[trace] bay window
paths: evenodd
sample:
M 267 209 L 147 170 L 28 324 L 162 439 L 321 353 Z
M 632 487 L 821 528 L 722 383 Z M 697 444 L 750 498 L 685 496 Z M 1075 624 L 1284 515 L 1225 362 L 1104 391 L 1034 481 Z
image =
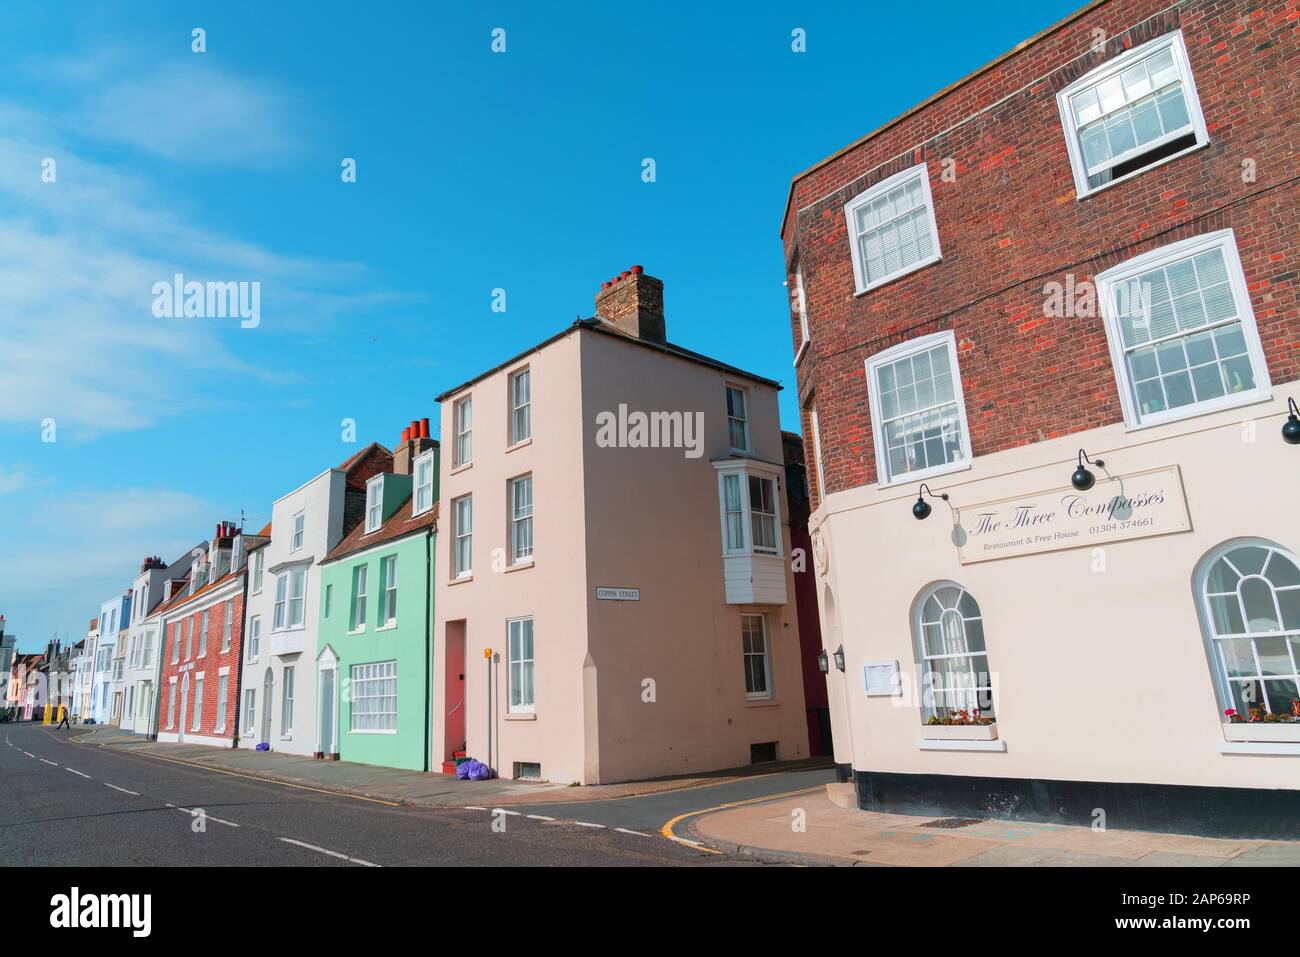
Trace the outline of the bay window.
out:
M 724 556 L 732 556 L 753 554 L 775 556 L 781 554 L 781 545 L 778 473 L 776 469 L 751 460 L 735 459 L 714 463 L 718 473 L 721 526 Z

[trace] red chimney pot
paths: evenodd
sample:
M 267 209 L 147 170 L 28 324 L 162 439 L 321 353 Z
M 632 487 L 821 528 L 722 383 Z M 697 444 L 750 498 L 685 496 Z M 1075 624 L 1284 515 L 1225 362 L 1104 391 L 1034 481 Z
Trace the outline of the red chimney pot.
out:
M 640 275 L 644 272 L 643 266 L 639 265 L 635 265 L 631 267 L 631 271 L 633 274 Z
M 425 417 L 420 420 L 419 433 L 419 438 L 430 438 L 430 422 L 429 418 Z
M 410 437 L 410 430 L 409 426 L 402 429 L 401 435 L 400 444 L 405 444 L 409 441 Z
M 620 274 L 620 278 L 626 278 L 631 275 L 631 270 L 625 270 Z

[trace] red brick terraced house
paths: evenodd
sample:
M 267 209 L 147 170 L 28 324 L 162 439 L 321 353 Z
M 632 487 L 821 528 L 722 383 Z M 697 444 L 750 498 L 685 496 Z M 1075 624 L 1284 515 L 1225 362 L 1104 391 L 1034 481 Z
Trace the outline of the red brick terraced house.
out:
M 1300 144 L 1300 5 L 1294 0 L 1097 0 L 793 178 L 782 225 L 802 426 L 814 510 L 811 521 L 837 764 L 863 808 L 1267 836 L 1297 837 L 1300 778 L 1300 513 L 1293 505 L 1300 458 Z
M 197 556 L 184 587 L 158 611 L 162 641 L 157 722 L 157 741 L 231 747 L 237 745 L 240 666 L 243 647 L 248 552 L 265 542 L 265 537 L 247 536 L 231 522 L 219 522 L 206 554 Z

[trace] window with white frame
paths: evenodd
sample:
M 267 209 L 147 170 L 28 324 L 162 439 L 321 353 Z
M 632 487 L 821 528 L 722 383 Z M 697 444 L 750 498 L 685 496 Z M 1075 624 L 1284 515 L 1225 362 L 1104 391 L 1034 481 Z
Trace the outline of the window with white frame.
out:
M 169 684 L 167 727 L 170 729 L 175 729 L 175 717 L 177 689 L 174 681 Z
M 200 729 L 202 716 L 204 693 L 204 687 L 205 681 L 204 677 L 197 677 L 195 684 L 194 705 L 193 710 L 191 730 L 196 731 Z
M 727 385 L 726 396 L 729 441 L 732 452 L 749 452 L 749 432 L 747 410 L 747 393 L 743 388 Z
M 282 700 L 281 735 L 291 734 L 293 727 L 294 685 L 295 669 L 292 665 L 284 669 L 283 679 Z
M 261 616 L 255 615 L 250 618 L 249 625 L 248 660 L 253 661 L 257 660 L 260 648 L 261 626 Z
M 224 605 L 224 616 L 222 638 L 220 649 L 223 653 L 230 649 L 233 628 L 234 600 L 228 600 Z
M 276 592 L 273 610 L 273 632 L 286 628 L 288 596 L 288 573 L 282 573 L 276 576 Z
M 532 617 L 508 620 L 508 656 L 509 712 L 532 712 L 535 706 L 534 685 L 534 623 Z
M 433 506 L 434 466 L 434 452 L 429 451 L 416 458 L 414 465 L 414 474 L 413 515 L 420 515 L 430 510 Z
M 810 429 L 812 433 L 818 500 L 821 501 L 825 499 L 826 494 L 822 453 L 820 441 L 820 430 L 818 413 L 815 401 L 810 406 Z
M 973 596 L 959 585 L 949 582 L 934 586 L 921 595 L 914 625 L 921 671 L 923 718 L 944 717 L 963 711 L 969 716 L 994 717 L 992 682 L 980 608 Z
M 185 658 L 188 662 L 192 657 L 193 645 L 192 640 L 193 636 L 192 634 L 193 616 L 187 616 L 184 621 L 185 641 Z
M 806 294 L 801 266 L 796 268 L 795 275 L 795 306 L 800 324 L 800 342 L 796 360 L 810 341 L 810 333 L 808 319 Z
M 873 355 L 866 364 L 879 484 L 890 484 L 904 479 L 912 481 L 969 467 L 971 455 L 965 407 L 957 360 L 955 335 L 949 330 L 905 342 Z
M 771 664 L 766 632 L 766 618 L 760 614 L 741 614 L 742 632 L 742 646 L 746 695 L 751 701 L 772 698 Z
M 455 578 L 468 577 L 472 572 L 472 497 L 468 495 L 453 501 L 453 574 Z
M 256 694 L 255 689 L 249 689 L 245 690 L 245 703 L 243 729 L 243 734 L 247 736 L 251 736 L 255 727 L 256 699 Z
M 941 253 L 928 175 L 928 165 L 923 163 L 886 178 L 851 200 L 845 207 L 855 277 L 856 293 L 860 294 L 939 260 Z
M 530 370 L 526 368 L 511 375 L 509 379 L 510 416 L 510 444 L 514 445 L 531 437 L 531 403 Z
M 396 624 L 397 616 L 397 579 L 398 557 L 393 555 L 381 559 L 380 566 L 381 575 L 380 616 L 381 626 L 392 626 Z
M 332 607 L 332 600 L 333 584 L 326 584 L 324 591 L 324 608 L 323 617 L 327 619 L 331 617 Z
M 724 554 L 729 556 L 751 554 L 779 555 L 781 543 L 779 501 L 779 487 L 776 473 L 754 468 L 754 462 L 748 465 L 738 464 L 719 470 L 719 494 Z
M 350 631 L 359 631 L 364 630 L 366 619 L 367 587 L 368 566 L 363 563 L 353 568 L 353 586 L 352 617 L 350 625 Z
M 198 646 L 197 657 L 201 658 L 206 655 L 207 640 L 207 636 L 209 624 L 209 611 L 205 609 L 202 613 L 199 627 Z
M 180 659 L 181 633 L 181 628 L 180 623 L 173 623 L 172 628 L 172 649 L 171 664 L 177 664 Z
M 454 446 L 454 466 L 458 467 L 469 464 L 472 460 L 472 397 L 467 397 L 453 404 L 453 413 L 455 437 Z
M 1172 244 L 1131 259 L 1098 275 L 1096 280 L 1126 423 L 1130 427 L 1147 426 L 1268 398 L 1271 385 L 1232 229 L 1224 230 Z
M 355 732 L 384 732 L 391 733 L 396 731 L 397 705 L 396 661 L 381 662 L 353 665 L 351 669 L 350 697 L 351 701 L 351 730 Z
M 293 516 L 293 527 L 290 551 L 295 551 L 303 548 L 305 521 L 305 512 L 300 512 Z
M 1270 541 L 1255 540 L 1223 546 L 1210 556 L 1199 579 L 1199 589 L 1221 703 L 1224 711 L 1231 708 L 1247 722 L 1266 715 L 1292 715 L 1300 708 L 1300 567 L 1295 556 Z
M 365 533 L 370 533 L 379 529 L 382 523 L 383 499 L 383 474 L 370 478 L 366 488 L 366 514 Z
M 220 675 L 218 681 L 215 722 L 214 731 L 223 733 L 226 729 L 226 715 L 228 700 L 229 675 Z
M 277 575 L 276 588 L 276 596 L 273 615 L 273 631 L 303 627 L 304 619 L 305 585 L 306 570 L 300 567 L 288 570 Z
M 254 553 L 253 566 L 253 572 L 252 593 L 258 593 L 262 592 L 264 573 L 264 566 L 265 548 L 260 548 Z
M 532 477 L 529 475 L 511 480 L 509 484 L 511 516 L 510 538 L 511 542 L 511 564 L 520 564 L 531 560 L 533 556 L 533 506 Z
M 1181 32 L 1173 32 L 1132 49 L 1104 63 L 1058 93 L 1058 103 L 1078 199 L 1167 160 L 1191 152 L 1209 141 Z
M 152 666 L 154 639 L 154 631 L 150 629 L 144 632 L 143 639 L 143 646 L 140 664 L 140 667 L 148 667 Z

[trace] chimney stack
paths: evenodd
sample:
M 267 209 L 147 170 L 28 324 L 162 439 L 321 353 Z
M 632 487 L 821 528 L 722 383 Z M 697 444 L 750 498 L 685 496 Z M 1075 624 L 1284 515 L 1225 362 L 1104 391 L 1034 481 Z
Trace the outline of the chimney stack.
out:
M 663 281 L 645 274 L 641 265 L 635 265 L 603 284 L 595 299 L 597 316 L 630 336 L 658 344 L 665 344 L 666 340 L 663 294 Z
M 165 567 L 163 562 L 159 556 L 147 556 L 142 562 L 140 570 L 142 573 L 152 569 Z
M 412 475 L 414 459 L 423 452 L 436 446 L 436 442 L 429 437 L 429 418 L 412 419 L 408 425 L 402 429 L 401 440 L 393 455 L 393 473 L 400 475 Z

